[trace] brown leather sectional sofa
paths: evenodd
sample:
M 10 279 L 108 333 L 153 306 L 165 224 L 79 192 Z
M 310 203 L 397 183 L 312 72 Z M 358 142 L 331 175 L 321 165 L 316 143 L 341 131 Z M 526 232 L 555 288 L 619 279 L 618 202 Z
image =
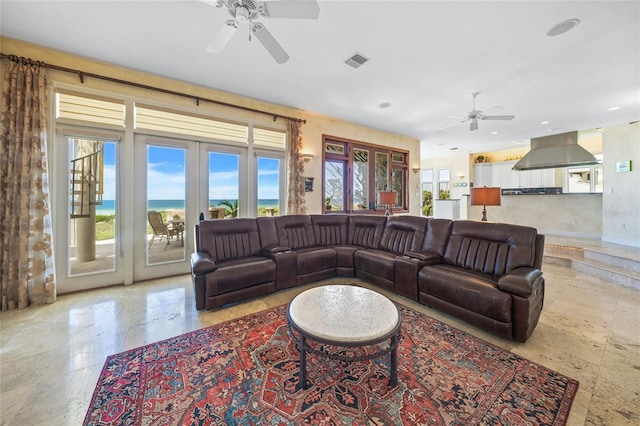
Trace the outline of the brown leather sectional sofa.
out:
M 537 324 L 543 304 L 545 284 L 541 269 L 545 238 L 533 228 L 507 224 L 437 219 L 409 216 L 332 215 L 301 215 L 202 221 L 195 226 L 196 251 L 191 258 L 192 273 L 197 309 L 212 309 L 234 302 L 334 276 L 356 276 L 379 286 L 458 317 L 502 337 L 525 342 Z

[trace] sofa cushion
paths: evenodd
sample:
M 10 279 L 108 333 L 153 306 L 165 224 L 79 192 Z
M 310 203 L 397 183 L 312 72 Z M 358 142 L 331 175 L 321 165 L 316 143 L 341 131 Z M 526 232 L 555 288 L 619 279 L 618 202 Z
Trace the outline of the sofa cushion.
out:
M 368 249 L 370 250 L 360 250 L 355 253 L 354 258 L 354 264 L 357 271 L 366 271 L 369 275 L 374 275 L 389 281 L 394 281 L 394 267 L 396 254 L 384 251 Z
M 349 216 L 348 239 L 348 244 L 368 248 L 378 249 L 380 243 L 386 220 L 385 216 L 353 215 Z
M 420 251 L 437 253 L 442 257 L 444 254 L 449 238 L 453 221 L 448 219 L 438 219 L 432 218 L 429 219 L 425 233 L 425 237 Z
M 329 215 L 311 215 L 311 220 L 317 244 L 321 246 L 343 245 L 347 244 L 348 220 L 348 215 L 342 214 L 333 214 Z
M 199 234 L 199 246 L 196 251 L 208 253 L 216 263 L 225 260 L 260 255 L 261 248 L 256 219 L 240 218 L 229 220 L 207 220 L 201 221 L 196 229 Z
M 387 218 L 381 238 L 380 249 L 398 254 L 403 254 L 408 251 L 416 251 L 420 249 L 424 238 L 424 232 L 428 222 L 427 218 L 406 216 L 396 216 Z
M 444 263 L 454 265 L 477 272 L 498 276 L 503 275 L 518 267 L 532 267 L 535 261 L 535 244 L 537 232 L 534 228 L 505 224 L 468 221 L 455 221 L 452 226 L 451 233 L 443 259 Z
M 331 248 L 326 248 L 319 247 L 315 248 L 308 248 L 295 250 L 297 267 L 297 275 L 303 275 L 323 270 L 335 268 L 337 261 L 337 255 L 335 250 Z
M 433 265 L 423 267 L 418 274 L 419 291 L 465 309 L 496 320 L 507 323 L 512 322 L 511 305 L 512 301 L 510 294 L 499 290 L 493 277 L 476 273 L 451 265 Z
M 215 295 L 237 290 L 268 282 L 275 282 L 276 278 L 276 266 L 273 260 L 262 257 L 244 257 L 246 258 L 235 259 L 224 261 L 217 264 L 218 268 L 215 272 L 206 276 L 207 286 L 207 295 Z
M 337 262 L 336 266 L 346 268 L 354 268 L 354 254 L 358 251 L 363 249 L 357 246 L 331 246 L 335 251 L 337 255 Z
M 310 216 L 306 215 L 293 215 L 289 216 L 281 216 L 275 218 L 275 223 L 280 245 L 296 249 L 316 246 L 316 241 Z

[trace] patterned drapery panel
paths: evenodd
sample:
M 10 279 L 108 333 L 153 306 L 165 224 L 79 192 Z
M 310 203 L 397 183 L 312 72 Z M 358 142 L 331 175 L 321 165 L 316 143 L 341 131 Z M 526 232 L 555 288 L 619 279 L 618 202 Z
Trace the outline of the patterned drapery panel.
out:
M 2 126 L 0 152 L 0 271 L 2 302 L 2 310 L 24 308 L 31 304 L 53 303 L 56 299 L 56 287 L 49 196 L 46 123 L 47 115 L 47 83 L 44 65 L 27 59 L 10 56 L 5 68 L 0 119 Z
M 304 161 L 300 155 L 303 145 L 301 133 L 301 122 L 296 120 L 289 120 L 288 127 L 288 146 L 289 166 L 288 205 L 287 214 L 305 214 L 307 210 L 305 204 L 305 196 L 304 173 Z

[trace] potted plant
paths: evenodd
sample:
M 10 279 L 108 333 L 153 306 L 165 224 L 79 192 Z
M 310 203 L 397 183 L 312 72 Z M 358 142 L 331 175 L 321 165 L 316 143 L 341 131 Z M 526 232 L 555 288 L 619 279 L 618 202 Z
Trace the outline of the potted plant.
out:
M 236 200 L 230 201 L 226 200 L 219 203 L 218 206 L 224 208 L 225 210 L 225 218 L 236 218 L 238 214 L 238 200 Z
M 325 210 L 331 210 L 332 208 L 331 202 L 332 200 L 332 196 L 330 196 L 325 198 Z

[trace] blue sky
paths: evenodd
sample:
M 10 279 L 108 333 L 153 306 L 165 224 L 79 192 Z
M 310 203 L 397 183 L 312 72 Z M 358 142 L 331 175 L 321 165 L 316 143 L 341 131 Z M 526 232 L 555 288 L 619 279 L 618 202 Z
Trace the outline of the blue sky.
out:
M 155 146 L 148 146 L 147 191 L 149 200 L 184 199 L 185 185 L 185 149 Z M 209 199 L 238 199 L 238 156 L 233 154 L 215 153 L 210 153 L 209 194 Z M 279 175 L 279 160 L 268 158 L 258 158 L 258 199 L 279 199 L 278 179 Z M 104 160 L 105 190 L 104 199 L 113 199 L 115 194 L 114 188 L 115 176 L 115 143 L 106 143 L 105 147 Z

